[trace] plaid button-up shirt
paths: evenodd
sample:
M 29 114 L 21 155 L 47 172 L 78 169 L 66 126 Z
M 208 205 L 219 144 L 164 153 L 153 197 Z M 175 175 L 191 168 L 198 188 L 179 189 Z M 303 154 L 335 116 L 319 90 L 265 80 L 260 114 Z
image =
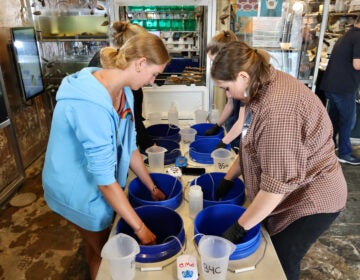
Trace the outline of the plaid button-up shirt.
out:
M 276 70 L 271 66 L 271 82 L 260 90 L 256 98 L 249 103 L 247 110 L 251 110 L 252 119 L 246 135 L 242 140 L 241 149 L 241 163 L 248 199 L 252 201 L 260 189 L 272 193 L 285 194 L 283 201 L 276 207 L 265 223 L 270 235 L 278 233 L 291 223 L 304 216 L 319 213 L 330 213 L 340 211 L 345 207 L 347 195 L 347 185 L 340 165 L 335 154 L 332 136 L 333 132 L 331 123 L 326 110 L 316 95 L 303 84 L 287 74 Z

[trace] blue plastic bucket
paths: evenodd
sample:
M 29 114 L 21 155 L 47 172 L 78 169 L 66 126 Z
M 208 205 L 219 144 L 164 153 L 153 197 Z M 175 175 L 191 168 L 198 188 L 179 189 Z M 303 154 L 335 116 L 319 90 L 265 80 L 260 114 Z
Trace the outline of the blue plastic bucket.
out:
M 239 219 L 240 216 L 245 212 L 246 208 L 237 205 L 229 204 L 218 204 L 203 209 L 196 215 L 194 222 L 194 234 L 198 236 L 195 237 L 196 242 L 198 243 L 202 235 L 210 235 L 221 236 L 226 229 Z M 258 224 L 247 232 L 242 242 L 236 245 L 236 249 L 230 257 L 230 260 L 236 260 L 247 257 L 255 252 L 259 247 L 261 240 L 261 225 Z
M 165 124 L 157 124 L 147 127 L 146 129 L 149 135 L 155 140 L 170 140 L 178 142 L 180 142 L 181 137 L 179 133 L 180 129 L 178 126 L 171 124 L 173 125 Z
M 147 226 L 157 237 L 157 245 L 140 245 L 140 253 L 136 256 L 135 261 L 142 263 L 148 263 L 159 262 L 170 258 L 180 252 L 185 241 L 185 233 L 183 221 L 180 215 L 172 209 L 161 206 L 156 206 L 146 205 L 135 208 L 135 211 Z M 135 238 L 139 243 L 139 240 L 131 228 L 121 217 L 117 224 L 116 233 L 122 233 L 127 234 Z
M 158 205 L 168 207 L 172 209 L 178 208 L 182 201 L 182 184 L 180 180 L 172 176 L 167 174 L 157 173 L 150 173 L 150 176 L 158 188 L 162 190 L 166 196 L 166 199 L 161 201 L 154 201 L 151 196 L 151 193 L 140 180 L 139 178 L 136 178 L 131 181 L 128 187 L 128 192 L 129 200 L 132 206 L 136 207 L 144 205 Z
M 194 140 L 199 139 L 213 137 L 221 139 L 224 137 L 224 129 L 225 128 L 221 127 L 219 133 L 215 135 L 211 136 L 205 136 L 205 132 L 209 129 L 215 125 L 212 123 L 199 123 L 194 125 L 190 126 L 197 131 L 197 133 Z
M 242 180 L 237 177 L 234 181 L 234 187 L 223 197 L 221 201 L 217 200 L 216 193 L 217 188 L 220 182 L 224 177 L 226 173 L 218 172 L 211 173 L 206 173 L 193 180 L 190 185 L 190 187 L 193 185 L 198 185 L 202 187 L 203 195 L 203 208 L 205 208 L 213 205 L 222 204 L 230 204 L 243 205 L 245 198 L 245 186 Z
M 192 160 L 199 163 L 204 164 L 213 164 L 214 162 L 212 157 L 211 154 L 215 149 L 220 140 L 219 138 L 211 137 L 207 138 L 201 138 L 196 140 L 189 145 L 189 155 Z M 225 148 L 229 151 L 231 149 L 231 145 L 227 145 Z
M 177 157 L 181 155 L 180 145 L 176 141 L 170 140 L 159 139 L 155 140 L 156 145 L 164 148 L 168 151 L 166 153 L 165 151 L 164 160 L 164 165 L 169 165 L 175 163 Z M 141 149 L 140 152 L 145 155 L 146 155 L 145 151 Z M 148 159 L 145 159 L 144 163 L 148 164 Z

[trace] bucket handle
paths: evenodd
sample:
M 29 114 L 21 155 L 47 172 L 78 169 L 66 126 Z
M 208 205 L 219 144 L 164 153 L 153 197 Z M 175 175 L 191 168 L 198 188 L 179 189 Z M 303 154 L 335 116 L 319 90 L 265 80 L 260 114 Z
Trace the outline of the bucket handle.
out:
M 180 148 L 177 148 L 172 150 L 168 153 L 171 154 L 175 152 L 180 151 L 181 154 L 181 152 Z
M 258 258 L 258 259 L 254 261 L 254 264 L 247 267 L 243 267 L 228 269 L 232 272 L 236 274 L 237 273 L 245 272 L 255 270 L 259 263 L 263 260 L 265 256 L 265 251 L 266 253 L 268 243 L 265 236 L 264 235 L 263 231 L 261 229 L 260 234 L 261 232 L 261 238 L 264 242 L 264 246 L 263 250 L 261 254 Z
M 201 237 L 206 235 L 202 233 L 198 233 L 194 235 L 192 239 L 192 241 L 196 250 L 197 253 L 200 257 L 200 254 L 198 249 L 198 245 L 196 243 L 195 239 L 197 236 L 201 236 Z
M 164 242 L 171 238 L 173 238 L 177 241 L 181 251 L 183 248 L 183 244 L 182 246 L 181 242 L 177 236 L 171 235 L 167 237 L 163 240 Z M 184 243 L 184 248 L 183 253 L 186 249 L 186 239 Z
M 177 178 L 179 177 L 175 177 L 174 183 L 172 187 L 172 189 L 167 198 L 169 198 L 167 199 L 171 198 L 175 188 L 177 181 L 181 181 Z
M 169 136 L 169 133 L 171 129 L 177 129 L 178 127 L 172 124 L 169 124 L 168 127 L 168 129 L 165 136 Z
M 212 173 L 207 173 L 210 178 L 212 182 L 212 197 L 215 202 L 215 182 L 212 175 L 210 174 Z
M 210 178 L 212 182 L 212 197 L 215 202 L 215 182 L 212 175 L 210 174 L 212 173 L 206 173 L 209 177 L 210 175 Z M 194 184 L 197 185 L 197 180 L 199 177 L 199 176 L 194 179 Z

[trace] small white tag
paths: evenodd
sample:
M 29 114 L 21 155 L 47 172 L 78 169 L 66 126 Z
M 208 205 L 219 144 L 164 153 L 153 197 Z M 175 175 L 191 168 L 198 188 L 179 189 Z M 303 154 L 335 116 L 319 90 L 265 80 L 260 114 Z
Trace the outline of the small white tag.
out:
M 192 255 L 189 255 L 185 254 L 178 257 L 177 258 L 177 271 L 178 279 L 181 280 L 194 280 L 198 279 L 198 271 L 196 257 Z
M 167 167 L 166 171 L 168 174 L 174 177 L 177 177 L 178 178 L 182 176 L 182 173 L 180 168 L 175 166 L 173 166 L 168 168 Z

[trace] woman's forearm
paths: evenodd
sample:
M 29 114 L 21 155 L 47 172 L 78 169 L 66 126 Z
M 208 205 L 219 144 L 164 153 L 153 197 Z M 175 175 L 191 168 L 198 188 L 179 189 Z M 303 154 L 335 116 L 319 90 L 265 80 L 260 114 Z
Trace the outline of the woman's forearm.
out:
M 123 218 L 135 231 L 142 226 L 142 221 L 136 213 L 133 208 L 130 204 L 126 195 L 118 183 L 115 182 L 111 184 L 104 186 L 99 186 L 99 189 L 103 195 L 115 212 Z
M 233 125 L 227 134 L 223 137 L 222 141 L 226 144 L 229 144 L 241 134 L 244 123 L 245 117 L 245 108 L 243 105 L 239 110 L 239 115 L 237 120 Z
M 234 107 L 232 98 L 228 98 L 227 103 L 226 103 L 222 112 L 216 123 L 220 126 L 222 126 L 225 122 L 231 115 Z
M 229 169 L 225 175 L 224 178 L 231 181 L 237 178 L 241 175 L 240 161 L 240 157 L 238 156 L 237 156 L 231 167 Z
M 279 194 L 271 193 L 260 190 L 254 199 L 244 213 L 238 220 L 238 222 L 244 229 L 248 230 L 264 220 L 276 207 L 282 200 L 285 194 Z

